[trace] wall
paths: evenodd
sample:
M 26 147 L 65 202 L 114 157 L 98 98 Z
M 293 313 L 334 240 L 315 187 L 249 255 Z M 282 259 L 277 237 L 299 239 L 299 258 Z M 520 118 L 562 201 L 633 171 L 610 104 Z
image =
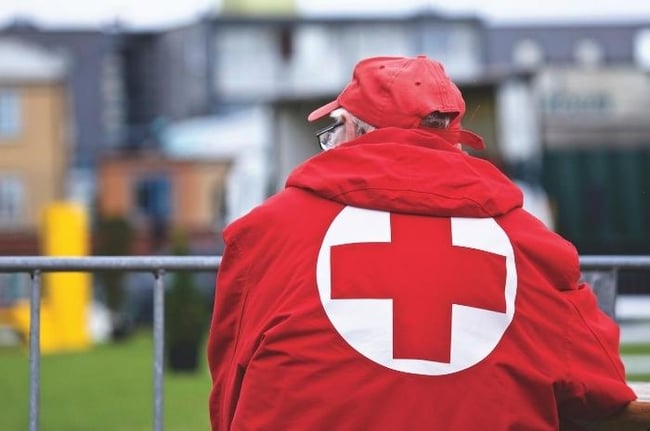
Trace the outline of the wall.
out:
M 64 127 L 68 122 L 66 104 L 66 93 L 62 84 L 26 84 L 18 87 L 22 106 L 22 131 L 15 140 L 0 142 L 0 174 L 16 174 L 23 182 L 23 215 L 17 225 L 5 226 L 4 229 L 30 231 L 38 229 L 44 207 L 53 201 L 64 197 L 67 166 L 69 152 L 67 132 Z
M 418 16 L 405 19 L 327 20 L 220 20 L 213 22 L 212 52 L 214 63 L 211 79 L 213 90 L 218 101 L 231 104 L 270 101 L 281 98 L 321 97 L 325 95 L 338 93 L 349 80 L 353 66 L 362 58 L 381 55 L 412 55 L 425 54 L 444 62 L 448 73 L 455 79 L 470 79 L 478 77 L 483 69 L 483 28 L 480 22 L 469 19 L 451 20 L 425 16 Z
M 595 147 L 650 147 L 650 125 L 647 120 L 650 109 L 650 75 L 630 66 L 610 66 L 594 69 L 549 67 L 542 70 L 535 81 L 536 90 L 539 94 L 540 111 L 543 115 L 543 139 L 546 148 Z
M 154 155 L 139 158 L 108 158 L 101 163 L 99 174 L 99 211 L 106 216 L 126 216 L 139 229 L 148 229 L 150 221 L 137 211 L 137 185 L 143 179 L 155 177 L 168 179 L 170 186 L 170 213 L 166 215 L 170 227 L 194 231 L 217 230 L 221 213 L 221 202 L 225 179 L 229 166 L 228 160 L 199 161 L 167 160 Z

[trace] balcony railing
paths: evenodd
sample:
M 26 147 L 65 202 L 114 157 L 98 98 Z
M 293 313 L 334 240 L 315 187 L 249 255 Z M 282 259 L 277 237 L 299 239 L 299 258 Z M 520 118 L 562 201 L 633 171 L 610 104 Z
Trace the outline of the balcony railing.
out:
M 178 271 L 216 272 L 221 262 L 220 256 L 163 257 L 148 257 L 0 257 L 0 273 L 27 273 L 31 274 L 29 353 L 29 431 L 39 430 L 40 366 L 40 325 L 41 273 L 46 272 L 88 272 L 112 270 L 116 271 L 149 272 L 153 274 L 153 379 L 154 407 L 153 430 L 163 431 L 163 412 L 164 390 L 163 384 L 164 366 L 163 352 L 164 346 L 164 294 L 163 273 Z M 650 269 L 650 256 L 581 256 L 580 263 L 583 270 L 607 270 L 612 272 L 615 282 L 618 269 Z M 649 385 L 636 385 L 643 393 L 650 392 Z

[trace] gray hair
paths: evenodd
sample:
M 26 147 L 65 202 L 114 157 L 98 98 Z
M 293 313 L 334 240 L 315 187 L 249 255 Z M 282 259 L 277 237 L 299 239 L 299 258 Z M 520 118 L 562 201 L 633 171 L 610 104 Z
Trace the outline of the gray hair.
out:
M 444 129 L 448 128 L 452 120 L 459 114 L 455 113 L 445 113 L 437 111 L 434 111 L 422 119 L 420 123 L 420 127 L 429 128 L 440 129 Z
M 426 128 L 443 129 L 448 128 L 452 121 L 458 114 L 456 113 L 445 113 L 438 111 L 433 111 L 421 120 L 420 127 Z M 356 133 L 359 136 L 372 131 L 376 129 L 376 127 L 371 125 L 355 116 L 344 108 L 338 108 L 330 113 L 331 117 L 338 120 L 346 113 L 352 118 Z
M 348 111 L 344 108 L 338 108 L 330 113 L 330 116 L 338 120 L 345 114 L 347 113 L 351 118 L 355 128 L 356 135 L 360 136 L 376 129 L 376 127 L 371 125 L 360 119 L 353 114 Z

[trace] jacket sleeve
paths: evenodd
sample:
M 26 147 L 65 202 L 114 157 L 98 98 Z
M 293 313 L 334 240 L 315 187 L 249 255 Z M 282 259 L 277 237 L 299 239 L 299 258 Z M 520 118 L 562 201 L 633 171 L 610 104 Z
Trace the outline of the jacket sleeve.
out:
M 217 277 L 214 306 L 208 341 L 208 362 L 212 380 L 212 385 L 209 402 L 209 411 L 212 430 L 224 431 L 229 429 L 236 406 L 241 380 L 235 358 L 240 323 L 247 293 L 246 288 L 246 280 L 249 265 L 239 251 L 238 244 L 234 241 L 228 241 L 225 231 L 226 246 Z
M 616 323 L 599 309 L 596 297 L 588 285 L 583 283 L 577 289 L 565 291 L 562 294 L 569 304 L 569 323 L 567 327 L 566 366 L 566 378 L 561 382 L 558 395 L 560 412 L 563 417 L 581 420 L 596 420 L 609 417 L 616 413 L 637 397 L 626 383 L 624 367 L 619 355 L 619 329 Z

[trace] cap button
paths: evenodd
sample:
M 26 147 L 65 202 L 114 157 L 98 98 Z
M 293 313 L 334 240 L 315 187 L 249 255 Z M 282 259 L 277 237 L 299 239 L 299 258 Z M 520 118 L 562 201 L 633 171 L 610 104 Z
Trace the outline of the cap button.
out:
M 427 58 L 426 55 L 418 55 L 417 58 L 421 59 L 425 59 Z

